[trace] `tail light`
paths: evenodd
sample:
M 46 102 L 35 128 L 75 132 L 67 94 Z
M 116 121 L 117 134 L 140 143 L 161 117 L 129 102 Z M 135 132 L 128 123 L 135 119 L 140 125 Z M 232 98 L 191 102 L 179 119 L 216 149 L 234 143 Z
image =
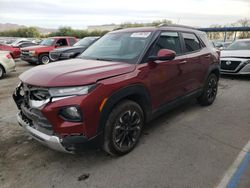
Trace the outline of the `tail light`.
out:
M 8 54 L 5 56 L 9 59 L 12 59 L 12 56 L 9 54 Z

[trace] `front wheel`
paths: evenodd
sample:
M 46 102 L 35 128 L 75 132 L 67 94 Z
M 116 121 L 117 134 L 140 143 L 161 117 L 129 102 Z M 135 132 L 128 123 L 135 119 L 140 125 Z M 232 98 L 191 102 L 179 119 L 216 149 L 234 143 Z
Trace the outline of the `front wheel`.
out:
M 51 59 L 50 59 L 48 54 L 43 54 L 39 56 L 39 63 L 42 64 L 46 64 L 50 63 Z
M 108 153 L 112 155 L 123 155 L 131 151 L 135 147 L 139 140 L 144 122 L 144 117 L 143 112 L 141 108 L 138 104 L 130 100 L 126 100 L 116 105 L 110 114 L 106 123 L 104 132 L 103 149 Z
M 218 88 L 218 77 L 213 73 L 211 74 L 210 74 L 204 87 L 204 89 L 202 95 L 197 99 L 198 101 L 202 106 L 206 106 L 211 105 L 214 101 L 216 97 Z

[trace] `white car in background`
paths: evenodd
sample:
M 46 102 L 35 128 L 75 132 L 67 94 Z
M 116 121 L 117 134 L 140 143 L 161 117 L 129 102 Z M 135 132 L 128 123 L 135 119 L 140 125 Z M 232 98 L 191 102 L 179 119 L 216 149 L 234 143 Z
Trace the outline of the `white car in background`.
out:
M 221 51 L 220 66 L 220 70 L 222 74 L 236 74 L 240 75 L 245 74 L 249 74 L 250 76 L 250 39 L 239 39 L 241 40 L 237 40 L 227 47 L 225 50 Z
M 15 66 L 16 66 L 15 62 L 10 54 L 10 52 L 6 51 L 0 51 L 0 79 L 5 75 L 3 74 L 7 74 L 11 72 L 15 71 Z

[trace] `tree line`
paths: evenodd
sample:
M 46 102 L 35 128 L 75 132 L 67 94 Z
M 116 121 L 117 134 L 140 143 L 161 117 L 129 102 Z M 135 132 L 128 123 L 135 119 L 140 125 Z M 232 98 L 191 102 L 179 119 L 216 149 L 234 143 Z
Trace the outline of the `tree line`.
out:
M 15 37 L 36 38 L 43 38 L 55 36 L 73 36 L 78 38 L 82 38 L 90 36 L 101 36 L 107 33 L 108 31 L 97 30 L 93 31 L 83 30 L 77 29 L 73 29 L 70 27 L 64 27 L 60 28 L 56 31 L 46 35 L 40 33 L 37 28 L 33 27 L 27 27 L 25 28 L 21 28 L 14 30 L 8 30 L 0 32 L 0 36 L 9 37 Z M 120 24 L 118 27 L 123 28 L 138 27 L 153 26 L 157 26 L 161 24 L 172 24 L 172 21 L 165 19 L 161 20 L 154 21 L 150 23 L 136 23 L 128 22 Z M 229 24 L 222 26 L 224 25 L 211 25 L 211 27 L 227 27 L 246 26 L 250 26 L 250 19 L 242 19 L 234 23 Z M 224 33 L 222 32 L 210 32 L 208 33 L 207 33 L 209 38 L 212 39 L 222 39 Z M 250 38 L 250 32 L 237 32 L 237 37 L 240 38 Z M 233 39 L 234 35 L 234 32 L 227 32 L 227 39 Z

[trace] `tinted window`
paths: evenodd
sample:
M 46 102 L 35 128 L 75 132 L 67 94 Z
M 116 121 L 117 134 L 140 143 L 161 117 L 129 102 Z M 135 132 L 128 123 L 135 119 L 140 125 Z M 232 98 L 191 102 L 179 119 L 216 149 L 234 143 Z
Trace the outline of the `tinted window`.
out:
M 27 43 L 23 43 L 18 46 L 21 48 L 26 47 L 34 45 L 34 44 L 29 42 Z
M 177 55 L 180 54 L 181 54 L 181 47 L 178 33 L 176 32 L 162 32 L 160 36 L 154 45 L 150 53 L 150 56 L 156 56 L 159 50 L 162 49 L 169 49 L 175 51 Z
M 189 52 L 196 51 L 200 49 L 201 47 L 200 43 L 198 39 L 194 34 L 190 33 L 183 33 L 184 43 L 185 41 L 186 51 Z
M 65 39 L 60 39 L 55 43 L 59 46 L 67 46 L 67 40 Z
M 69 42 L 70 46 L 74 45 L 76 41 L 75 40 L 74 38 L 69 38 Z

